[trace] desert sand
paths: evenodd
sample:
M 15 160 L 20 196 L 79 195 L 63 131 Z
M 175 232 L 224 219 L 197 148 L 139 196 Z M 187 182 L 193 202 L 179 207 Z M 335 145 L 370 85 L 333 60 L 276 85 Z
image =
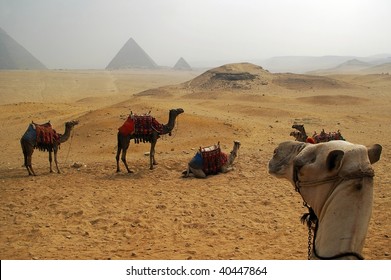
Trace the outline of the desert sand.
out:
M 221 67 L 208 72 L 159 70 L 99 71 L 0 71 L 0 122 L 1 126 L 0 149 L 0 259 L 13 259 L 63 260 L 72 259 L 260 259 L 302 260 L 307 258 L 307 228 L 298 221 L 305 210 L 300 196 L 288 182 L 268 175 L 267 164 L 279 142 L 294 139 L 289 135 L 293 123 L 303 123 L 310 135 L 315 131 L 340 131 L 348 141 L 366 145 L 378 143 L 384 146 L 380 161 L 374 165 L 375 172 L 373 213 L 363 254 L 366 259 L 391 259 L 391 125 L 391 76 L 382 74 L 317 76 L 270 73 L 252 64 L 240 63 Z M 153 170 L 149 170 L 149 158 L 143 154 L 149 151 L 150 144 L 131 144 L 127 154 L 128 164 L 135 173 L 127 174 L 121 162 L 122 173 L 116 173 L 115 155 L 117 130 L 131 111 L 141 114 L 149 111 L 161 123 L 168 122 L 168 111 L 172 108 L 183 108 L 186 112 L 179 116 L 172 136 L 162 136 L 157 142 L 156 157 L 159 164 Z M 19 141 L 30 122 L 43 123 L 49 121 L 60 134 L 64 131 L 64 122 L 74 119 L 81 121 L 73 131 L 71 139 L 62 144 L 58 155 L 61 174 L 49 173 L 48 153 L 36 150 L 33 155 L 33 167 L 38 176 L 29 176 L 23 165 L 23 156 Z M 242 144 L 232 172 L 209 177 L 205 179 L 183 178 L 181 173 L 198 148 L 218 143 L 228 154 L 235 140 L 240 140 Z

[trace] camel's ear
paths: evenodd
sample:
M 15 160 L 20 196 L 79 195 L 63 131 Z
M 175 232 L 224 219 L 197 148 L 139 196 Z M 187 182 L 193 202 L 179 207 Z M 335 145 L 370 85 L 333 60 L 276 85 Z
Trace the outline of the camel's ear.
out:
M 368 150 L 368 156 L 371 164 L 376 163 L 380 158 L 380 157 L 382 150 L 382 146 L 378 144 L 375 144 L 367 148 Z
M 333 150 L 328 154 L 326 162 L 326 165 L 329 171 L 333 170 L 334 169 L 339 169 L 341 165 L 342 159 L 344 155 L 344 152 L 340 150 Z

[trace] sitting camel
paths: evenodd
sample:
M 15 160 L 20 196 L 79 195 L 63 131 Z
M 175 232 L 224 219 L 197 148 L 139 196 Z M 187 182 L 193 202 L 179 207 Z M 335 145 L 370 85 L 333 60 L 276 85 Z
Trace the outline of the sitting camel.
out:
M 79 122 L 74 120 L 75 121 L 65 122 L 65 130 L 64 134 L 58 134 L 52 127 L 50 122 L 42 125 L 37 124 L 32 122 L 22 137 L 20 141 L 24 156 L 24 165 L 30 175 L 36 176 L 36 175 L 32 167 L 32 155 L 35 148 L 44 151 L 48 151 L 49 153 L 50 172 L 53 172 L 52 165 L 52 152 L 54 152 L 54 159 L 58 174 L 60 172 L 57 160 L 57 153 L 61 143 L 65 142 L 69 139 L 71 131 Z
M 169 119 L 167 124 L 159 124 L 149 113 L 145 115 L 135 115 L 131 113 L 123 125 L 118 129 L 119 131 L 117 135 L 117 149 L 116 160 L 117 168 L 116 172 L 120 172 L 119 161 L 120 155 L 122 151 L 121 159 L 129 173 L 134 173 L 129 168 L 126 159 L 126 155 L 131 139 L 135 139 L 135 143 L 146 142 L 151 142 L 150 153 L 150 169 L 153 170 L 153 165 L 157 165 L 155 158 L 155 146 L 160 135 L 169 134 L 170 136 L 175 124 L 176 117 L 184 112 L 184 110 L 180 108 L 176 109 L 171 109 L 169 112 Z
M 369 224 L 372 208 L 374 171 L 371 165 L 379 160 L 382 149 L 380 145 L 376 144 L 370 147 L 350 143 L 345 141 L 338 140 L 312 145 L 312 144 L 293 141 L 287 141 L 282 143 L 275 149 L 273 157 L 269 162 L 269 173 L 278 178 L 285 178 L 291 183 L 302 197 L 305 205 L 309 208 L 309 214 L 303 215 L 302 222 L 306 221 L 309 228 L 310 240 L 313 229 L 314 234 L 312 243 L 313 247 L 308 257 L 314 259 L 364 259 L 361 255 Z
M 294 137 L 296 141 L 302 142 L 306 142 L 314 144 L 317 143 L 326 142 L 334 140 L 345 140 L 341 134 L 339 130 L 336 132 L 332 132 L 326 133 L 323 128 L 320 134 L 319 132 L 319 134 L 315 131 L 312 137 L 308 137 L 303 125 L 301 124 L 295 124 L 291 126 L 297 130 L 298 131 L 292 131 L 289 135 Z
M 229 157 L 221 151 L 219 143 L 216 145 L 199 149 L 193 159 L 189 162 L 187 170 L 183 171 L 182 173 L 185 177 L 189 177 L 190 173 L 193 173 L 195 178 L 206 178 L 207 175 L 220 173 L 226 173 L 233 170 L 233 163 L 237 156 L 240 145 L 241 145 L 239 141 L 234 141 L 233 149 L 230 153 Z

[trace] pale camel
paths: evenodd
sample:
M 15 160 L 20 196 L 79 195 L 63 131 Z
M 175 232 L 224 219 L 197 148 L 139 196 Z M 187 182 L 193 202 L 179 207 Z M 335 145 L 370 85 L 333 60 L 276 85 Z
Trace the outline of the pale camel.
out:
M 167 124 L 161 125 L 161 129 L 157 129 L 153 126 L 152 129 L 148 128 L 149 134 L 145 135 L 139 135 L 134 133 L 130 133 L 124 134 L 119 131 L 117 135 L 117 149 L 116 160 L 117 168 L 116 172 L 120 172 L 119 159 L 121 154 L 121 159 L 127 169 L 128 173 L 134 173 L 129 168 L 126 159 L 126 155 L 131 139 L 134 139 L 136 143 L 143 142 L 150 142 L 151 144 L 149 156 L 150 158 L 150 169 L 153 170 L 153 165 L 157 165 L 155 158 L 155 148 L 158 138 L 162 135 L 167 134 L 171 135 L 171 132 L 175 126 L 176 117 L 184 112 L 184 110 L 180 108 L 176 109 L 171 109 L 169 112 L 169 119 Z M 132 118 L 133 115 L 128 117 Z
M 376 144 L 370 147 L 354 144 L 345 141 L 338 140 L 317 144 L 313 144 L 291 141 L 283 142 L 275 149 L 273 157 L 269 162 L 269 173 L 278 178 L 286 178 L 300 194 L 310 211 L 310 215 L 304 215 L 310 230 L 314 230 L 313 248 L 308 258 L 317 259 L 362 259 L 362 252 L 371 216 L 373 195 L 373 183 L 374 171 L 371 165 L 379 160 L 382 149 L 380 145 Z
M 65 130 L 64 134 L 57 134 L 51 127 L 50 121 L 43 125 L 39 125 L 32 122 L 22 137 L 20 141 L 22 149 L 24 156 L 24 165 L 30 175 L 36 176 L 36 175 L 32 167 L 32 155 L 35 148 L 37 148 L 44 151 L 48 151 L 49 153 L 50 172 L 53 173 L 52 164 L 52 151 L 54 154 L 54 160 L 56 167 L 58 173 L 60 173 L 59 166 L 58 168 L 57 154 L 60 144 L 65 142 L 69 139 L 72 129 L 80 122 L 73 120 L 75 121 L 65 122 Z M 36 129 L 40 126 L 46 127 L 47 133 L 51 133 L 50 141 L 43 143 L 37 138 L 37 134 Z
M 209 173 L 213 174 L 222 173 L 226 173 L 233 170 L 233 163 L 237 156 L 241 143 L 238 141 L 234 141 L 233 148 L 229 156 L 219 150 L 217 157 L 218 162 L 217 162 L 216 166 L 213 166 L 213 171 L 212 173 L 208 170 L 205 169 L 204 161 L 206 160 L 202 158 L 202 149 L 200 149 L 189 163 L 187 170 L 183 171 L 182 173 L 185 177 L 189 177 L 190 173 L 193 173 L 195 178 L 206 178 Z M 208 148 L 212 148 L 214 147 L 220 149 L 219 145 L 215 145 Z

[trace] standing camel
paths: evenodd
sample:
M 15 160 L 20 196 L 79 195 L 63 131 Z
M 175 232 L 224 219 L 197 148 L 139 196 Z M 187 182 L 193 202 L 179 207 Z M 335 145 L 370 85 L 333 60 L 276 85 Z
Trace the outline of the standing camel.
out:
M 119 129 L 117 136 L 117 151 L 116 158 L 117 168 L 116 172 L 120 172 L 119 161 L 120 155 L 122 151 L 121 159 L 129 173 L 134 173 L 129 168 L 126 159 L 126 155 L 131 139 L 135 139 L 135 143 L 144 142 L 151 142 L 150 153 L 150 169 L 153 170 L 153 165 L 157 165 L 155 158 L 155 146 L 160 135 L 169 134 L 170 136 L 175 124 L 176 117 L 185 111 L 181 108 L 177 109 L 171 109 L 169 112 L 169 119 L 167 124 L 160 124 L 151 116 L 149 114 L 140 116 L 131 114 L 123 125 Z
M 57 153 L 61 143 L 65 142 L 69 139 L 71 131 L 75 125 L 76 125 L 80 122 L 73 120 L 65 123 L 65 130 L 64 134 L 59 134 L 54 130 L 49 122 L 45 124 L 41 125 L 36 124 L 32 122 L 22 137 L 20 141 L 22 149 L 24 156 L 24 164 L 30 176 L 31 175 L 36 176 L 36 175 L 32 167 L 32 155 L 35 148 L 37 148 L 42 151 L 48 151 L 49 153 L 50 172 L 53 173 L 52 164 L 52 151 L 54 154 L 54 159 L 58 174 L 60 172 L 57 160 Z

